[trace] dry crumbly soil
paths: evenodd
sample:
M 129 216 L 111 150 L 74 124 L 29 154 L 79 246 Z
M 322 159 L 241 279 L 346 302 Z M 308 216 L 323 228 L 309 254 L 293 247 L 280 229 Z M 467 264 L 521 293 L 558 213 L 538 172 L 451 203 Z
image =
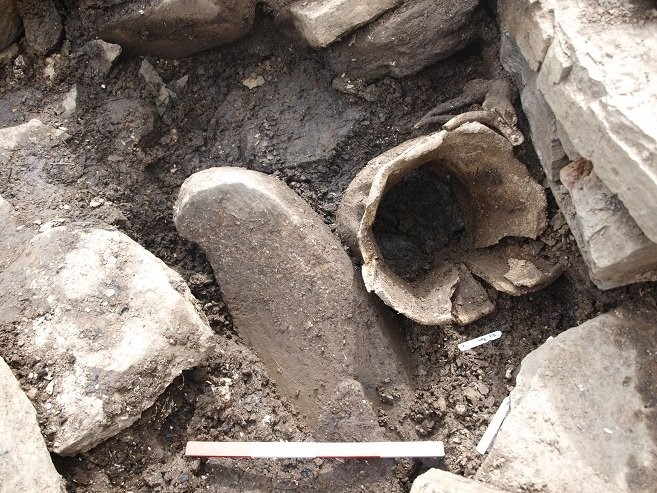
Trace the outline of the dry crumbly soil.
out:
M 591 0 L 588 6 L 590 14 L 586 20 L 591 23 L 603 23 L 608 25 L 636 24 L 643 26 L 657 19 L 657 3 L 653 0 Z
M 460 474 L 473 475 L 483 459 L 473 450 L 502 399 L 510 392 L 521 359 L 549 337 L 627 301 L 657 305 L 657 286 L 648 283 L 600 293 L 589 283 L 573 239 L 550 198 L 550 228 L 543 238 L 566 267 L 565 275 L 548 288 L 528 296 L 512 297 L 487 290 L 498 309 L 491 315 L 466 327 L 421 327 L 399 315 L 398 322 L 416 366 L 416 400 L 408 404 L 405 418 L 425 438 L 445 441 L 446 457 L 435 463 L 401 460 L 376 465 L 349 461 L 295 460 L 189 460 L 182 456 L 186 440 L 305 440 L 310 434 L 293 404 L 281 398 L 261 363 L 235 331 L 210 268 L 200 249 L 177 234 L 172 221 L 172 207 L 183 180 L 194 172 L 214 166 L 242 166 L 278 176 L 310 204 L 331 227 L 343 190 L 369 159 L 420 133 L 411 127 L 433 104 L 458 95 L 465 81 L 490 74 L 476 46 L 403 81 L 389 78 L 358 88 L 359 96 L 336 91 L 322 54 L 281 36 L 262 11 L 251 34 L 237 43 L 183 60 L 149 59 L 166 83 L 189 75 L 184 92 L 158 117 L 134 109 L 137 100 L 153 106 L 156 94 L 138 74 L 142 58 L 123 54 L 108 77 L 91 73 L 84 56 L 53 56 L 50 61 L 24 53 L 14 64 L 0 68 L 0 127 L 15 125 L 36 117 L 49 125 L 65 127 L 69 137 L 57 148 L 36 148 L 21 170 L 0 169 L 0 194 L 15 205 L 22 217 L 42 222 L 62 213 L 69 220 L 109 224 L 123 231 L 182 274 L 201 303 L 219 342 L 221 356 L 179 376 L 135 425 L 87 453 L 68 458 L 53 457 L 71 492 L 314 491 L 388 491 L 380 485 L 374 486 L 374 476 L 392 471 L 388 490 L 410 489 L 412 479 L 432 465 Z M 502 339 L 463 354 L 456 348 L 459 342 L 497 330 L 503 331 Z M 544 179 L 530 143 L 517 148 L 517 156 L 540 182 Z M 76 117 L 65 120 L 59 103 L 75 83 L 79 97 Z M 43 195 L 52 189 L 35 187 L 28 180 L 31 168 L 38 169 L 58 192 L 57 198 Z M 0 340 L 26 391 L 30 388 L 19 355 Z M 72 25 L 66 26 L 71 54 L 75 55 L 83 42 Z M 457 220 L 437 225 L 449 239 L 461 229 Z M 249 91 L 241 81 L 260 75 L 265 84 Z M 410 188 L 407 203 L 427 188 Z M 436 226 L 429 216 L 417 221 L 418 225 Z M 55 67 L 52 78 L 43 75 L 47 64 Z M 106 201 L 99 208 L 88 205 L 97 197 Z M 135 131 L 143 135 L 139 143 L 133 144 Z M 340 483 L 340 477 L 350 479 L 351 487 Z M 395 427 L 381 415 L 381 425 Z M 444 199 L 426 202 L 440 205 Z M 520 124 L 527 137 L 526 122 Z

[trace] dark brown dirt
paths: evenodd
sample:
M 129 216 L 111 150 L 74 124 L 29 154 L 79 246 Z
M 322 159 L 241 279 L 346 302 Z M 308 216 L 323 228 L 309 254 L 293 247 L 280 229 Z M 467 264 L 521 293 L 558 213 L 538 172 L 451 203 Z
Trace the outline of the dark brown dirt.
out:
M 73 458 L 53 457 L 71 492 L 316 491 L 394 491 L 399 487 L 408 490 L 413 478 L 431 464 L 404 459 L 384 466 L 393 472 L 387 486 L 381 484 L 382 465 L 316 460 L 201 461 L 183 458 L 186 440 L 304 440 L 310 435 L 295 408 L 279 396 L 262 365 L 235 332 L 210 267 L 197 247 L 178 236 L 172 221 L 172 207 L 183 179 L 201 169 L 229 164 L 275 174 L 306 200 L 331 225 L 344 188 L 369 159 L 418 134 L 411 125 L 438 102 L 454 97 L 467 80 L 489 75 L 476 46 L 403 81 L 389 78 L 362 87 L 362 97 L 335 91 L 323 55 L 282 37 L 262 11 L 251 34 L 235 44 L 178 61 L 151 59 L 165 83 L 189 75 L 187 88 L 162 116 L 149 117 L 150 111 L 134 111 L 119 118 L 116 101 L 130 100 L 154 111 L 154 94 L 138 73 L 142 59 L 124 55 L 107 78 L 88 70 L 85 56 L 52 55 L 51 61 L 27 55 L 0 69 L 0 127 L 15 125 L 35 117 L 52 126 L 65 126 L 70 137 L 57 148 L 36 148 L 26 161 L 0 169 L 0 193 L 17 207 L 23 218 L 45 221 L 65 209 L 68 219 L 113 224 L 181 273 L 201 302 L 222 347 L 222 357 L 180 376 L 134 426 L 89 452 Z M 423 437 L 446 441 L 446 458 L 436 464 L 454 473 L 472 475 L 482 461 L 474 448 L 500 402 L 510 391 L 521 359 L 549 337 L 628 300 L 657 303 L 657 286 L 649 283 L 601 293 L 590 285 L 573 240 L 551 200 L 551 229 L 544 237 L 570 268 L 560 280 L 541 292 L 516 298 L 488 291 L 498 310 L 468 327 L 422 327 L 400 316 L 397 320 L 416 363 L 417 394 L 405 418 Z M 456 343 L 496 330 L 504 331 L 501 340 L 461 354 Z M 75 83 L 80 99 L 75 119 L 64 119 L 59 103 Z M 540 182 L 543 177 L 530 144 L 523 145 L 516 153 Z M 41 168 L 47 182 L 58 189 L 56 198 L 29 181 L 30 172 Z M 71 54 L 78 54 L 82 41 L 75 23 L 65 26 Z M 241 82 L 252 74 L 264 76 L 264 86 L 248 91 Z M 88 207 L 95 196 L 111 202 L 111 206 Z M 56 68 L 52 80 L 42 75 L 47 62 Z M 134 143 L 135 131 L 142 137 Z
M 435 173 L 419 168 L 408 175 L 385 194 L 379 208 L 373 230 L 378 243 L 388 266 L 403 279 L 412 282 L 419 280 L 443 262 L 463 258 L 459 255 L 472 248 L 472 237 L 467 231 L 455 193 L 449 180 L 440 179 Z

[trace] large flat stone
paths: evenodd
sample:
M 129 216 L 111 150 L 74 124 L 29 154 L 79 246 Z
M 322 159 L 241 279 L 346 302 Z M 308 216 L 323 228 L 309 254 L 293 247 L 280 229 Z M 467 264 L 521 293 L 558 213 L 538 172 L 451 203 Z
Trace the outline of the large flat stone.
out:
M 338 74 L 346 73 L 353 77 L 373 78 L 388 75 L 402 77 L 412 74 L 453 54 L 466 46 L 478 38 L 481 12 L 476 10 L 479 3 L 477 0 L 466 0 L 459 2 L 448 0 L 407 0 L 403 5 L 355 34 L 353 38 L 337 43 L 330 48 L 330 57 L 332 69 Z
M 562 210 L 566 210 L 571 203 L 575 214 L 564 214 L 572 230 L 576 232 L 575 237 L 584 259 L 588 266 L 591 279 L 600 289 L 608 289 L 636 282 L 657 280 L 657 244 L 649 240 L 638 227 L 623 205 L 598 177 L 588 161 L 578 160 L 561 169 L 561 181 L 570 196 L 563 198 L 554 193 Z
M 654 404 L 657 393 L 657 329 L 655 313 L 628 307 L 597 317 L 550 340 L 531 353 L 523 360 L 511 398 L 511 409 L 500 430 L 488 456 L 475 478 L 511 491 L 574 492 L 652 492 L 657 481 L 657 409 Z
M 24 393 L 8 365 L 0 357 L 0 489 L 5 492 L 65 493 L 65 482 L 58 474 L 53 465 L 37 421 L 36 411 Z
M 87 0 L 79 7 L 81 14 L 97 18 L 96 25 L 103 26 L 96 35 L 108 42 L 115 43 L 132 52 L 168 58 L 182 58 L 227 43 L 235 41 L 249 32 L 252 26 L 255 14 L 255 0 L 150 0 L 143 2 L 122 2 L 114 6 L 98 6 L 96 2 Z
M 211 263 L 237 330 L 248 344 L 252 345 L 282 392 L 306 414 L 311 425 L 316 423 L 319 415 L 332 399 L 336 388 L 343 380 L 354 379 L 360 382 L 376 410 L 384 408 L 392 414 L 405 408 L 398 402 L 408 397 L 409 387 L 404 351 L 389 314 L 376 299 L 367 294 L 360 278 L 338 240 L 304 201 L 283 183 L 268 175 L 243 169 L 226 167 L 209 169 L 192 175 L 182 186 L 175 209 L 174 220 L 179 233 L 202 246 Z
M 46 143 L 52 145 L 61 140 L 67 134 L 63 131 L 46 126 L 39 119 L 32 119 L 27 122 L 19 125 L 0 129 L 0 163 L 4 164 L 9 160 L 11 152 L 18 150 L 27 150 L 38 144 L 42 145 Z
M 502 32 L 500 59 L 505 69 L 510 73 L 514 75 L 520 88 L 520 100 L 529 124 L 532 143 L 546 175 L 550 181 L 558 181 L 560 169 L 569 162 L 561 140 L 558 133 L 557 122 L 553 113 L 544 97 L 537 87 L 537 72 L 531 69 L 516 43 L 507 33 Z
M 31 375 L 26 383 L 34 388 L 34 403 L 45 425 L 44 432 L 51 450 L 61 455 L 71 455 L 86 451 L 131 425 L 155 400 L 181 371 L 199 364 L 212 349 L 212 333 L 183 280 L 162 262 L 129 238 L 118 232 L 74 226 L 63 226 L 50 229 L 35 236 L 21 253 L 0 275 L 0 334 L 14 343 L 4 345 L 4 356 L 19 362 L 23 373 Z
M 657 58 L 653 55 L 657 50 L 657 19 L 649 17 L 642 22 L 612 22 L 600 12 L 599 3 L 591 0 L 574 3 L 567 0 L 505 0 L 497 4 L 502 27 L 515 39 L 532 70 L 538 71 L 537 85 L 577 154 L 593 162 L 597 174 L 607 187 L 620 198 L 629 213 L 649 239 L 657 241 L 657 140 L 657 128 L 654 124 L 654 109 L 657 105 Z
M 297 30 L 310 46 L 317 48 L 323 48 L 336 41 L 357 28 L 368 23 L 399 4 L 403 0 L 376 0 L 365 2 L 358 0 L 316 0 L 312 1 L 300 0 L 292 4 L 289 8 L 289 14 Z

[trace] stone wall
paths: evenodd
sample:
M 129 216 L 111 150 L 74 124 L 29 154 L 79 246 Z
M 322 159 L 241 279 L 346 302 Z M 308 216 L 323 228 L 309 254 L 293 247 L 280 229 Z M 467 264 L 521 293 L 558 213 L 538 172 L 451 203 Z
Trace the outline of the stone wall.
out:
M 507 70 L 514 74 L 521 87 L 521 102 L 530 124 L 532 140 L 554 193 L 564 199 L 560 203 L 563 209 L 569 201 L 568 190 L 559 185 L 561 168 L 580 157 L 589 160 L 594 168 L 589 172 L 596 178 L 594 190 L 579 186 L 580 202 L 588 200 L 581 194 L 599 194 L 610 199 L 600 206 L 618 223 L 637 234 L 633 241 L 641 251 L 629 251 L 626 256 L 596 258 L 588 250 L 595 229 L 583 228 L 582 224 L 592 222 L 585 208 L 575 208 L 575 213 L 565 215 L 589 266 L 592 279 L 603 289 L 643 280 L 656 280 L 653 270 L 657 262 L 657 177 L 657 127 L 652 122 L 657 100 L 657 84 L 651 83 L 657 70 L 657 10 L 638 3 L 607 1 L 604 6 L 593 0 L 586 0 L 575 3 L 564 0 L 499 0 L 497 10 L 502 36 L 502 62 Z M 623 229 L 606 231 L 610 242 L 624 242 Z M 626 257 L 633 258 L 631 268 L 627 266 Z M 605 265 L 605 273 L 600 275 L 600 265 Z

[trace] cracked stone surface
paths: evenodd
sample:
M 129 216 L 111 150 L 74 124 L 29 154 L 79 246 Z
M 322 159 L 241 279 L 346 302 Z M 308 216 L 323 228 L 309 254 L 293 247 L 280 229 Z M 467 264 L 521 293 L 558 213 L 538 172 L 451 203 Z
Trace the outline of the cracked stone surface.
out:
M 577 152 L 577 156 L 569 155 L 572 160 L 581 157 L 591 160 L 599 177 L 612 192 L 617 195 L 639 227 L 651 241 L 657 241 L 657 223 L 654 219 L 657 209 L 657 128 L 654 124 L 654 108 L 657 104 L 657 85 L 655 81 L 657 62 L 653 54 L 657 48 L 657 19 L 642 2 L 622 2 L 624 8 L 633 7 L 636 13 L 628 18 L 616 16 L 594 0 L 586 0 L 577 4 L 566 0 L 504 0 L 496 4 L 502 30 L 508 32 L 535 75 L 537 88 L 556 118 L 558 134 L 565 136 L 564 148 Z
M 608 289 L 636 282 L 657 280 L 657 244 L 646 237 L 619 200 L 598 177 L 590 162 L 585 160 L 578 160 L 563 168 L 560 173 L 561 181 L 566 192 L 562 194 L 555 190 L 555 196 L 561 208 L 566 211 L 565 215 L 588 267 L 591 280 L 601 289 Z
M 477 9 L 479 2 L 475 0 L 460 1 L 411 0 L 357 32 L 353 38 L 336 43 L 329 48 L 331 66 L 336 75 L 346 73 L 354 77 L 375 78 L 390 75 L 401 77 L 413 74 L 426 67 L 448 57 L 477 39 L 482 12 Z
M 28 375 L 31 387 L 38 389 L 32 400 L 44 425 L 43 431 L 51 450 L 59 455 L 73 455 L 90 449 L 134 423 L 176 377 L 184 370 L 199 364 L 213 349 L 212 332 L 182 278 L 157 258 L 122 233 L 73 225 L 48 228 L 34 236 L 15 259 L 0 272 L 0 333 L 13 341 L 3 356 L 23 362 L 22 372 Z
M 657 479 L 655 464 L 657 457 L 657 415 L 655 410 L 657 333 L 654 311 L 628 306 L 592 319 L 551 339 L 524 358 L 511 395 L 511 409 L 500 430 L 487 458 L 475 478 L 511 491 L 539 490 L 547 493 L 568 491 L 591 492 L 607 491 L 630 492 L 651 492 Z

